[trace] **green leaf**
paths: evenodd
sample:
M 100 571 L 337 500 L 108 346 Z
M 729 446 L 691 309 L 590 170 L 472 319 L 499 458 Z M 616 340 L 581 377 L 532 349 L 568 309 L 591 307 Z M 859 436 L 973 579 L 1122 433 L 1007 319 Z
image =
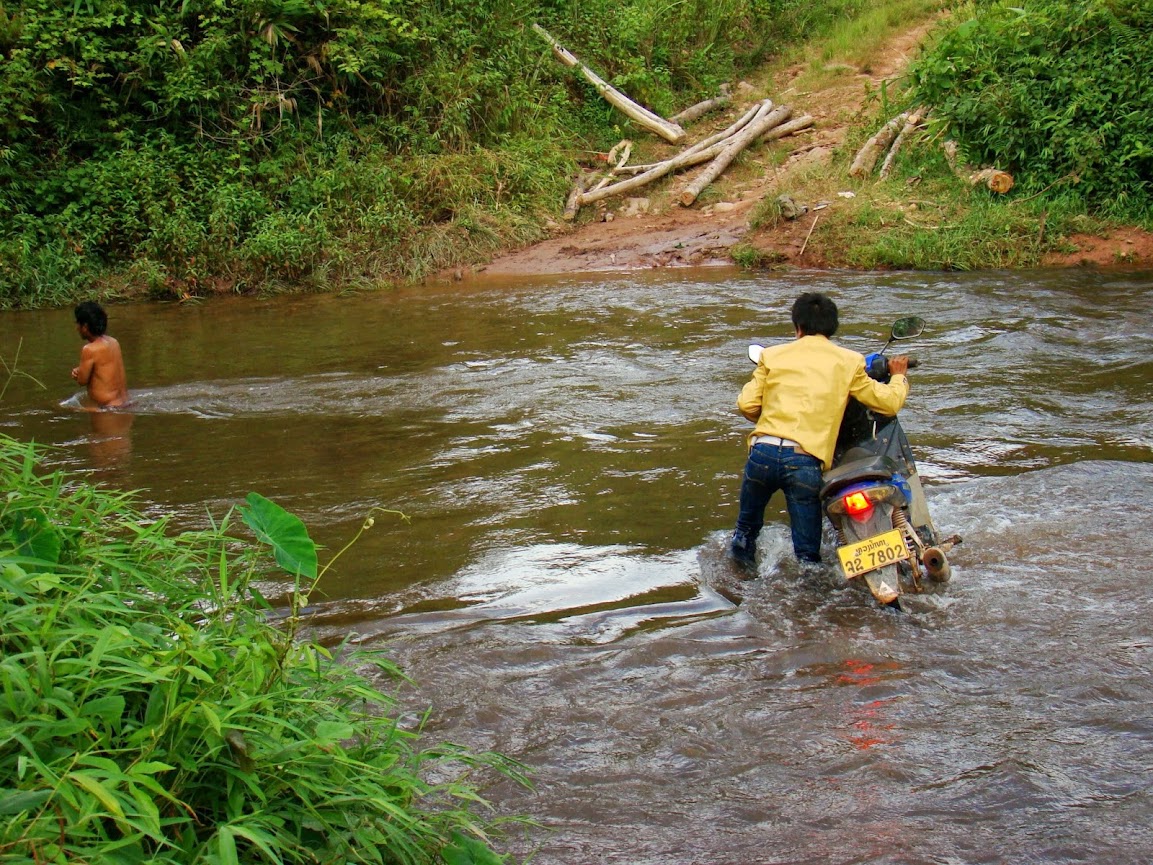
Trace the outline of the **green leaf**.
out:
M 6 816 L 15 815 L 38 807 L 52 796 L 52 790 L 37 790 L 33 791 L 0 791 L 0 816 Z
M 245 524 L 251 528 L 259 540 L 272 548 L 277 563 L 290 574 L 315 579 L 318 571 L 317 546 L 309 535 L 304 524 L 300 519 L 272 501 L 254 492 L 250 492 L 246 498 L 249 507 L 240 507 L 239 511 Z
M 317 724 L 315 733 L 317 740 L 324 742 L 339 741 L 351 738 L 355 734 L 355 729 L 353 725 L 348 723 L 333 721 L 322 721 Z
M 497 856 L 489 847 L 479 840 L 465 836 L 459 832 L 453 832 L 450 844 L 446 846 L 442 854 L 446 865 L 502 865 L 506 857 Z
M 18 514 L 12 530 L 15 542 L 15 550 L 18 555 L 27 556 L 53 563 L 58 563 L 62 545 L 61 536 L 44 512 L 38 508 L 31 508 Z
M 119 727 L 122 720 L 125 708 L 125 699 L 117 694 L 89 700 L 80 707 L 80 713 L 89 718 L 97 718 L 103 721 L 108 727 Z
M 87 772 L 72 772 L 65 775 L 66 779 L 71 779 L 94 795 L 113 816 L 123 818 L 124 814 L 122 806 L 112 791 L 107 788 L 97 779 Z
M 219 857 L 219 861 L 225 865 L 239 865 L 238 855 L 234 835 L 230 827 L 226 826 L 221 826 L 218 831 L 217 838 Z

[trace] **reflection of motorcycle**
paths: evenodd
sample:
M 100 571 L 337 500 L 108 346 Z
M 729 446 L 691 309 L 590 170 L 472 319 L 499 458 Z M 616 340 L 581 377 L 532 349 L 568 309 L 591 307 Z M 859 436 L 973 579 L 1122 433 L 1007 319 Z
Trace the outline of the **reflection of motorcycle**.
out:
M 898 418 L 879 415 L 850 397 L 839 433 L 832 468 L 824 474 L 820 496 L 822 507 L 836 531 L 839 543 L 837 551 L 841 568 L 847 580 L 862 577 L 879 603 L 899 609 L 902 593 L 916 593 L 950 580 L 947 552 L 962 539 L 958 536 L 941 538 L 929 514 L 909 444 Z M 910 316 L 894 323 L 887 346 L 865 358 L 868 376 L 882 382 L 889 381 L 888 360 L 883 353 L 894 340 L 913 338 L 924 332 L 924 320 Z M 749 358 L 758 362 L 762 346 L 749 346 Z

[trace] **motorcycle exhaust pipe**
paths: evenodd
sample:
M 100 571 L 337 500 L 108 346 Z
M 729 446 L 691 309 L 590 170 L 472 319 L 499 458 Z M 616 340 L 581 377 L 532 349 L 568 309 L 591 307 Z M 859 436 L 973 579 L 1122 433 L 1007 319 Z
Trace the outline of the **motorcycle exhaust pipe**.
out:
M 928 547 L 922 555 L 922 563 L 930 580 L 939 583 L 943 583 L 949 581 L 951 577 L 951 567 L 948 562 L 945 552 L 941 547 Z

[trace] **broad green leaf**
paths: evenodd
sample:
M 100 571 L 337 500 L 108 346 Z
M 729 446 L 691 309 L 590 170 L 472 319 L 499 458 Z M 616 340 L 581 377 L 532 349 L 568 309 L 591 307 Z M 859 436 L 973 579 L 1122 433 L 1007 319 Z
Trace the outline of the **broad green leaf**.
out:
M 199 705 L 200 711 L 209 725 L 218 736 L 223 736 L 222 725 L 219 716 L 209 704 L 203 703 Z
M 309 535 L 303 521 L 280 506 L 255 492 L 250 492 L 246 498 L 248 506 L 238 508 L 244 522 L 251 528 L 259 540 L 272 548 L 277 563 L 290 574 L 315 579 L 318 571 L 317 546 Z
M 272 845 L 276 843 L 275 838 L 268 834 L 256 828 L 248 828 L 242 825 L 232 825 L 230 828 L 235 835 L 246 839 L 259 848 L 271 862 L 280 861 L 281 857 L 273 850 Z
M 317 724 L 315 734 L 317 739 L 322 742 L 339 741 L 351 738 L 356 730 L 352 724 L 334 721 L 322 721 Z
M 63 541 L 58 531 L 43 511 L 38 508 L 31 508 L 17 514 L 12 531 L 15 542 L 15 550 L 18 555 L 27 556 L 47 562 L 58 563 Z
M 450 843 L 442 852 L 446 865 L 501 865 L 506 860 L 493 852 L 489 847 L 479 840 L 465 836 L 459 832 L 453 832 Z

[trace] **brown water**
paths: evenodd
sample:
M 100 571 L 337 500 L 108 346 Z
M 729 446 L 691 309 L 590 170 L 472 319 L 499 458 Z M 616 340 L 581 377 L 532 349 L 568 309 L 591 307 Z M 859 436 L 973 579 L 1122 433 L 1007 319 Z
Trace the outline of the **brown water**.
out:
M 433 707 L 429 733 L 523 760 L 537 785 L 530 792 L 499 781 L 486 791 L 499 813 L 530 814 L 542 824 L 505 847 L 538 863 L 1144 863 L 1153 859 L 1153 702 L 1149 562 L 1153 356 L 1153 275 L 1065 272 L 1001 275 L 742 275 L 717 271 L 431 288 L 360 296 L 112 307 L 110 332 L 121 339 L 138 408 L 129 421 L 61 409 L 80 344 L 67 311 L 0 314 L 0 354 L 10 363 L 22 338 L 19 367 L 48 386 L 14 379 L 3 399 L 1 432 L 57 445 L 49 461 L 126 489 L 187 525 L 202 525 L 256 489 L 299 513 L 330 551 L 344 545 L 373 505 L 404 510 L 412 524 L 381 518 L 329 575 L 314 623 L 322 637 L 386 645 L 420 685 L 405 695 L 411 710 Z M 749 371 L 744 344 L 785 340 L 790 301 L 807 289 L 830 290 L 843 307 L 842 342 L 868 352 L 895 316 L 921 314 L 931 330 L 907 348 L 922 360 L 904 417 L 938 526 L 964 535 L 950 587 L 902 616 L 882 611 L 828 571 L 805 573 L 791 561 L 782 508 L 765 529 L 760 575 L 737 605 L 725 596 L 733 578 L 721 549 L 735 516 L 745 426 L 732 404 Z

